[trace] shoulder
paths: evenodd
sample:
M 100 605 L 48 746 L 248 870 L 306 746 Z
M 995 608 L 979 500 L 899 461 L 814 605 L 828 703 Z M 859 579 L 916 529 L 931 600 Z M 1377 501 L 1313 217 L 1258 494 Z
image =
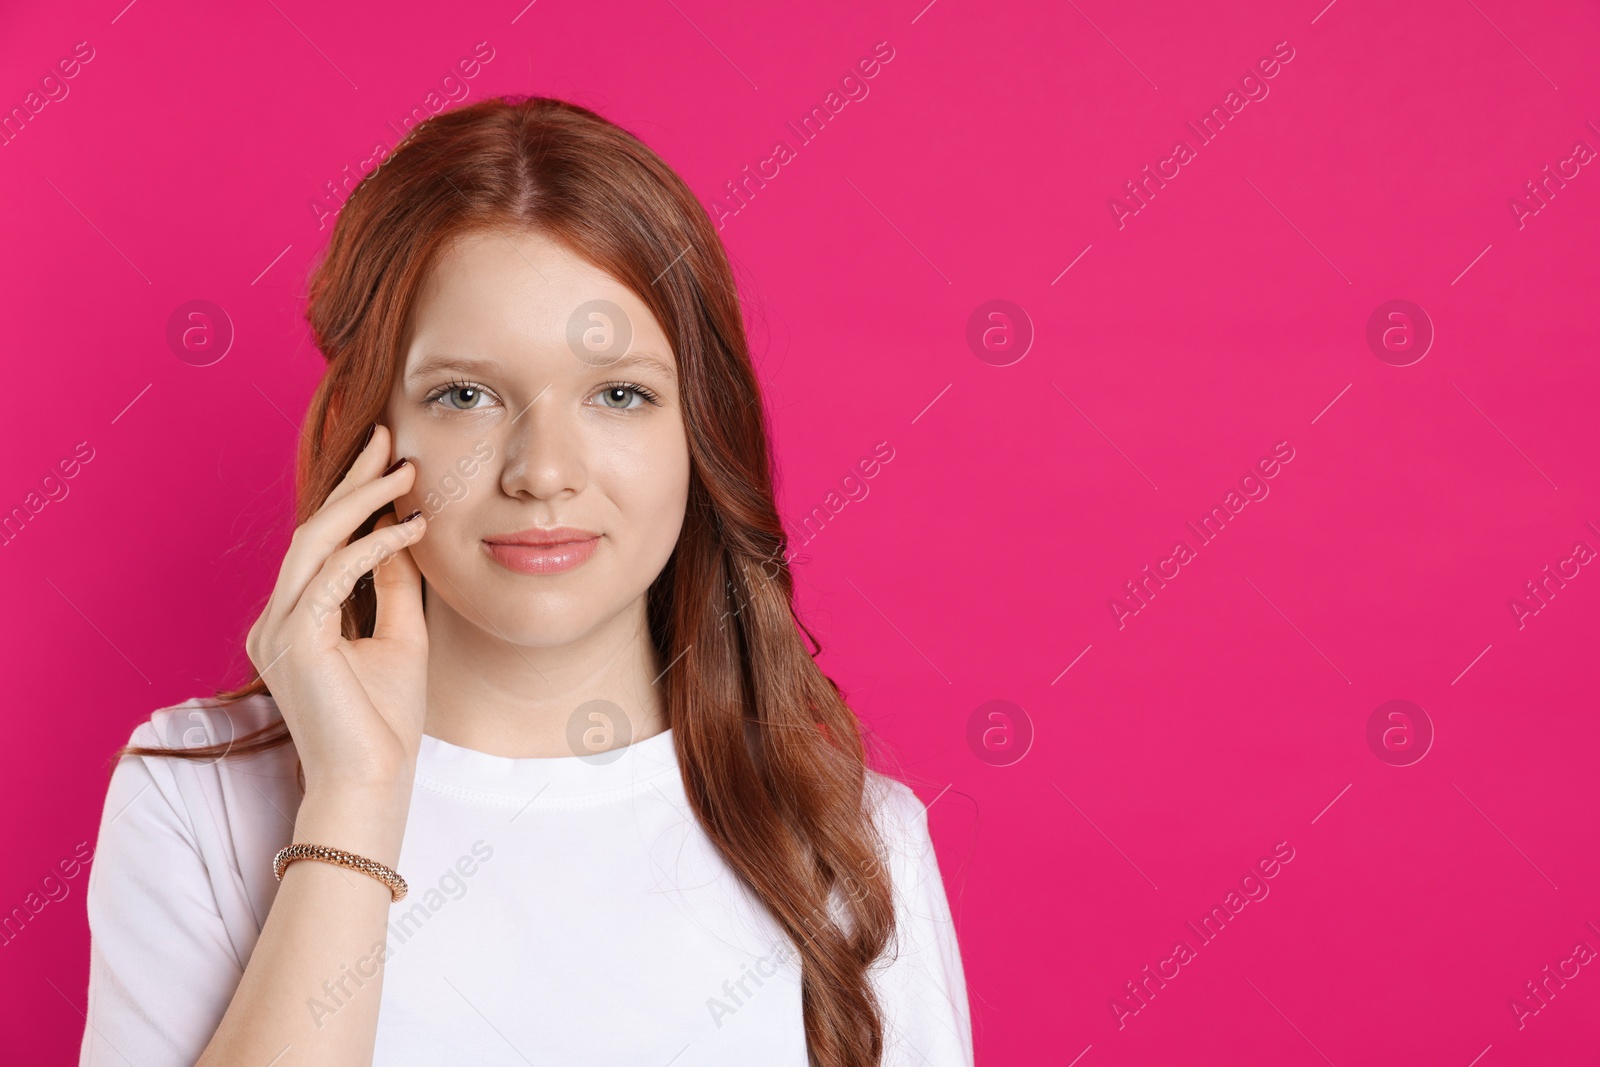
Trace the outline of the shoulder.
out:
M 884 773 L 869 768 L 866 772 L 865 794 L 868 807 L 881 833 L 887 836 L 918 838 L 927 836 L 927 807 L 909 785 Z
M 270 811 L 298 807 L 298 785 L 292 741 L 260 751 L 236 752 L 235 744 L 282 719 L 274 701 L 266 694 L 256 694 L 231 702 L 195 696 L 176 704 L 158 708 L 132 729 L 128 743 L 131 747 L 180 750 L 173 754 L 130 753 L 123 755 L 112 772 L 106 806 L 135 797 L 162 801 L 154 804 L 145 801 L 117 815 L 118 830 L 131 834 L 138 825 L 159 821 L 180 829 L 199 846 L 207 843 L 216 829 L 239 830 L 261 822 Z
M 930 834 L 927 806 L 909 785 L 884 773 L 868 768 L 866 775 L 865 794 L 866 804 L 887 854 L 887 859 L 897 894 L 910 896 L 931 876 L 939 879 L 939 870 Z
M 229 703 L 199 696 L 156 710 L 132 729 L 128 743 L 135 747 L 190 750 L 176 755 L 124 754 L 111 774 L 100 829 L 101 844 L 126 854 L 128 864 L 159 878 L 145 858 L 158 846 L 199 860 L 218 893 L 235 895 L 262 917 L 277 887 L 269 863 L 276 849 L 289 842 L 301 798 L 293 741 L 255 752 L 234 751 L 235 743 L 283 719 L 270 695 L 255 694 Z M 193 751 L 217 745 L 218 751 Z
M 216 744 L 227 744 L 282 719 L 277 707 L 270 695 L 255 694 L 227 704 L 214 698 L 192 697 L 180 703 L 158 709 L 133 729 L 129 743 L 137 746 L 171 748 L 194 748 Z
M 254 694 L 230 703 L 207 697 L 192 697 L 180 703 L 156 709 L 130 732 L 130 747 L 179 750 L 173 754 L 128 753 L 119 760 L 111 778 L 111 793 L 145 792 L 152 785 L 190 835 L 204 844 L 208 830 L 242 831 L 291 816 L 299 800 L 295 750 L 292 741 L 257 751 L 235 750 L 235 745 L 283 719 L 270 695 Z M 155 813 L 151 805 L 129 812 L 135 822 Z

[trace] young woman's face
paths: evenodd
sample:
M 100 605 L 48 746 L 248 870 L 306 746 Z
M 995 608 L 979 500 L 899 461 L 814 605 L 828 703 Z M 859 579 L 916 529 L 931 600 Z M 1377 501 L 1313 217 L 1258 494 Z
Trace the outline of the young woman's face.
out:
M 689 460 L 674 353 L 658 323 L 637 296 L 614 278 L 540 233 L 468 235 L 443 256 L 418 295 L 403 363 L 384 417 L 394 434 L 396 458 L 408 456 L 418 469 L 413 489 L 394 504 L 398 516 L 420 507 L 426 516 L 427 532 L 410 550 L 431 591 L 463 618 L 514 644 L 557 646 L 581 638 L 634 604 L 659 574 L 678 540 L 688 496 Z M 547 535 L 553 527 L 564 545 L 522 549 L 497 542 L 523 535 Z

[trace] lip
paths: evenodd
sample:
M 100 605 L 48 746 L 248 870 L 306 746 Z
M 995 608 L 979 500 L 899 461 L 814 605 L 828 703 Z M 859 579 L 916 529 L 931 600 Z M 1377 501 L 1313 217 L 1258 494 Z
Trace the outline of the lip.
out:
M 509 570 L 527 575 L 548 575 L 572 570 L 587 561 L 597 547 L 600 535 L 591 531 L 570 527 L 534 528 L 516 533 L 485 538 L 484 543 L 489 556 Z
M 536 527 L 503 535 L 494 535 L 483 539 L 490 544 L 516 545 L 542 547 L 591 540 L 600 536 L 595 531 L 567 526 L 545 527 Z

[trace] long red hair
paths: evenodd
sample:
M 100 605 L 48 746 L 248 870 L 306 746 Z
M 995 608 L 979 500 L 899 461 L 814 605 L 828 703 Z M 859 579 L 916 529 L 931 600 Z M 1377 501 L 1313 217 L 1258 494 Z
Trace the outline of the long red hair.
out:
M 353 463 L 368 425 L 381 418 L 397 370 L 404 326 L 420 284 L 443 247 L 467 231 L 530 229 L 561 241 L 632 289 L 661 324 L 677 355 L 691 465 L 687 511 L 675 551 L 647 593 L 650 635 L 667 670 L 662 694 L 687 792 L 699 822 L 726 861 L 779 923 L 801 957 L 803 1018 L 811 1064 L 821 1067 L 870 1067 L 883 1058 L 883 1017 L 867 972 L 895 937 L 891 887 L 866 789 L 867 753 L 858 718 L 814 660 L 821 647 L 794 610 L 785 534 L 775 502 L 766 419 L 727 255 L 706 212 L 677 174 L 636 137 L 588 109 L 554 98 L 513 96 L 488 99 L 446 111 L 416 126 L 347 200 L 311 277 L 306 316 L 328 367 L 312 398 L 296 462 L 297 525 L 316 512 Z M 282 719 L 224 745 L 176 748 L 125 746 L 117 753 L 214 760 L 293 743 Z M 346 638 L 372 635 L 376 603 L 371 583 L 362 582 L 341 609 Z M 223 704 L 271 692 L 261 678 L 215 695 Z M 371 531 L 375 514 L 351 538 Z

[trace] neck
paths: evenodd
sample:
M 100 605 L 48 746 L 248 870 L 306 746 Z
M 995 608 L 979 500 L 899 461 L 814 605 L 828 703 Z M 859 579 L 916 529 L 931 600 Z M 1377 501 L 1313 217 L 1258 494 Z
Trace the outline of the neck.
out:
M 656 683 L 662 667 L 649 637 L 644 597 L 590 632 L 558 647 L 518 644 L 459 615 L 429 588 L 425 589 L 426 621 L 429 641 L 425 733 L 461 747 L 512 758 L 584 755 L 651 737 L 668 729 L 662 697 Z

